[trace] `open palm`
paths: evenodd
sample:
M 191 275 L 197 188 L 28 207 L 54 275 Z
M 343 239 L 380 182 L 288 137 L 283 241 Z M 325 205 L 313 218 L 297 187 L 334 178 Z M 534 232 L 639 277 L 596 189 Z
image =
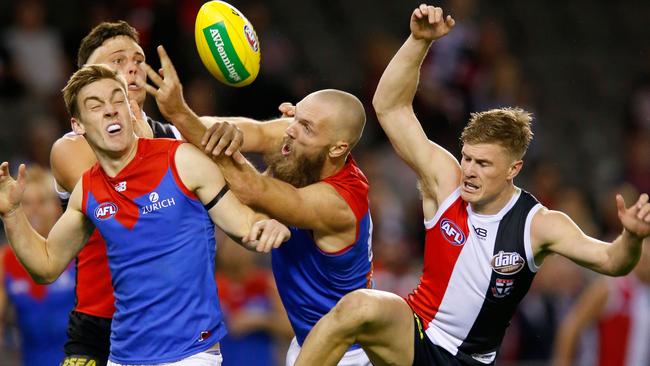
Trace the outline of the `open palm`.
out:
M 422 39 L 432 41 L 440 38 L 445 35 L 454 27 L 455 23 L 454 19 L 448 15 L 445 17 L 442 9 L 437 7 L 429 6 L 423 4 L 414 10 L 410 22 L 410 28 L 411 32 L 416 39 Z
M 629 208 L 625 208 L 625 203 L 621 195 L 617 195 L 617 201 L 618 215 L 621 222 L 625 229 L 632 234 L 642 239 L 646 237 L 650 236 L 650 206 L 648 194 L 643 193 L 639 198 L 637 202 Z
M 20 205 L 25 187 L 25 172 L 26 168 L 24 164 L 21 164 L 19 168 L 18 180 L 14 180 L 9 173 L 9 165 L 7 162 L 3 162 L 0 166 L 0 215 L 4 215 L 13 211 Z

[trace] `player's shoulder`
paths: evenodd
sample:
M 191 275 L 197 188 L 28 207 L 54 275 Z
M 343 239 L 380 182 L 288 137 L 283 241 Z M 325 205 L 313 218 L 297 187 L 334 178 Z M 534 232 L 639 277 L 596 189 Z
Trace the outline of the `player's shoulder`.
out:
M 359 167 L 354 159 L 350 155 L 342 168 L 335 174 L 325 178 L 322 182 L 344 186 L 354 186 L 363 188 L 367 189 L 369 185 L 368 180 L 363 172 Z
M 160 152 L 167 151 L 173 149 L 177 149 L 179 145 L 185 144 L 181 141 L 171 138 L 161 137 L 163 138 L 154 138 L 138 137 L 138 146 L 139 154 L 147 155 L 148 154 L 154 154 Z
M 52 153 L 63 152 L 69 152 L 73 153 L 78 152 L 92 151 L 88 143 L 83 135 L 78 135 L 71 132 L 67 133 L 56 140 L 52 146 Z

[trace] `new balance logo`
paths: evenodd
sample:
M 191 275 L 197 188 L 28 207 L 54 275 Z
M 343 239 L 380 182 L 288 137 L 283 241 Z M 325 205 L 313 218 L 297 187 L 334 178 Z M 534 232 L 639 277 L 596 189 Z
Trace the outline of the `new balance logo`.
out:
M 473 229 L 476 234 L 480 239 L 484 239 L 487 238 L 488 231 L 486 229 L 478 227 L 476 227 L 472 225 Z
M 122 192 L 126 191 L 127 187 L 127 183 L 126 181 L 122 181 L 115 185 L 114 188 L 117 192 Z

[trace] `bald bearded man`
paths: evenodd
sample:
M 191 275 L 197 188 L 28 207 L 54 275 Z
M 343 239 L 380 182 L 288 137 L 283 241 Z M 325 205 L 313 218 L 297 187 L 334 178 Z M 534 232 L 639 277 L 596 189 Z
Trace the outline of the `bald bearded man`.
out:
M 365 111 L 360 101 L 349 93 L 331 89 L 318 91 L 308 95 L 295 106 L 286 103 L 281 106 L 284 117 L 266 122 L 243 118 L 198 118 L 184 102 L 180 81 L 164 49 L 158 47 L 163 73 L 158 73 L 145 65 L 148 77 L 156 86 L 146 85 L 147 91 L 155 97 L 161 112 L 192 143 L 203 148 L 211 155 L 219 155 L 224 150 L 238 159 L 219 159 L 221 169 L 232 191 L 242 202 L 290 227 L 292 238 L 277 250 L 272 251 L 273 270 L 278 289 L 296 336 L 288 351 L 286 365 L 293 365 L 303 341 L 313 326 L 347 293 L 357 289 L 373 287 L 371 239 L 372 223 L 368 205 L 368 181 L 349 153 L 360 139 L 365 123 Z M 263 153 L 271 174 L 262 175 L 236 151 L 241 143 L 241 151 Z M 371 364 L 359 345 L 352 345 L 339 365 L 362 366 Z M 245 138 L 233 132 L 232 125 L 236 125 Z M 206 125 L 211 126 L 205 135 Z

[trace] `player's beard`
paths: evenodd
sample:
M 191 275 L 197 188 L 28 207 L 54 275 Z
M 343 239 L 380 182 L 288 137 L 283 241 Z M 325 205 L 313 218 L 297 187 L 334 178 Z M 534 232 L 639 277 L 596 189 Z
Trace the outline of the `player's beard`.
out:
M 272 176 L 290 184 L 297 188 L 301 188 L 320 181 L 320 176 L 327 154 L 327 149 L 323 149 L 320 153 L 315 156 L 311 157 L 304 155 L 292 158 L 289 156 L 283 156 L 281 152 L 276 152 L 268 154 L 264 157 L 265 162 L 269 169 Z

